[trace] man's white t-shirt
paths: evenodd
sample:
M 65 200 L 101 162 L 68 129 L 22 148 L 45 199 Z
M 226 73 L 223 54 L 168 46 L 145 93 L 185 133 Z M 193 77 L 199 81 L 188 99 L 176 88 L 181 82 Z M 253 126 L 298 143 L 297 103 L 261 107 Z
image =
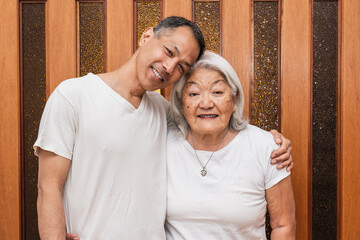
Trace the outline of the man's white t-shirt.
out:
M 267 203 L 265 197 L 265 190 L 270 188 L 290 174 L 285 169 L 277 170 L 275 166 L 270 164 L 270 156 L 273 150 L 278 148 L 271 134 L 256 127 L 249 125 L 241 131 L 228 145 L 214 153 L 206 168 L 208 174 L 203 177 L 199 172 L 203 169 L 195 155 L 194 150 L 181 133 L 174 127 L 169 128 L 168 132 L 167 147 L 168 181 L 166 232 L 168 240 L 192 239 L 201 240 L 231 240 L 235 239 L 248 240 L 266 239 L 265 230 L 265 218 Z M 203 166 L 207 162 L 212 152 L 206 151 L 196 151 Z
M 48 100 L 41 120 L 38 138 L 34 145 L 35 153 L 41 148 L 71 160 L 71 164 L 64 187 L 63 200 L 66 219 L 67 232 L 78 234 L 82 240 L 104 239 L 108 240 L 129 239 L 165 239 L 164 226 L 166 207 L 166 141 L 168 106 L 167 101 L 157 93 L 146 92 L 143 97 L 140 106 L 136 109 L 98 77 L 92 74 L 83 77 L 64 81 L 57 87 Z

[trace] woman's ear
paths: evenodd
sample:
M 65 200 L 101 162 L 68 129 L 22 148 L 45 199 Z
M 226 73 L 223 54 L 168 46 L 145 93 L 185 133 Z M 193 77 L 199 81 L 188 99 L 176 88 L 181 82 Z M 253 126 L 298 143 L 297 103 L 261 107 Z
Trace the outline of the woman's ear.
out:
M 145 44 L 154 37 L 154 32 L 152 27 L 148 27 L 143 33 L 140 38 L 139 45 L 139 46 L 143 46 Z

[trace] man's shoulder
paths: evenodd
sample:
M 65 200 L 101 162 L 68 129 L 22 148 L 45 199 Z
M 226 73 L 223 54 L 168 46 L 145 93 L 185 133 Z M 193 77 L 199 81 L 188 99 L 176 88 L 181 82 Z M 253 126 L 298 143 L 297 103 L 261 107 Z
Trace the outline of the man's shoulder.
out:
M 148 91 L 147 90 L 146 95 L 151 102 L 157 104 L 161 105 L 167 108 L 169 107 L 169 102 L 160 94 L 156 92 L 152 91 Z
M 87 90 L 85 89 L 96 89 L 96 76 L 90 73 L 86 75 L 81 77 L 71 78 L 63 81 L 57 86 L 56 90 L 60 93 L 65 96 L 78 95 Z
M 90 73 L 86 75 L 81 77 L 70 78 L 63 81 L 58 85 L 57 89 L 63 90 L 72 89 L 77 87 L 81 87 L 82 85 L 91 83 L 94 79 L 96 76 L 93 74 Z

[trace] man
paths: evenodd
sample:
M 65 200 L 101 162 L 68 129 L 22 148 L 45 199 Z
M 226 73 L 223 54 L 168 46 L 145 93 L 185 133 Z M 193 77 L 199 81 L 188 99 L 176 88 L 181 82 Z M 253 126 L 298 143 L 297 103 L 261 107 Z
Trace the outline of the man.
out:
M 168 109 L 166 100 L 156 93 L 150 91 L 169 86 L 180 78 L 202 54 L 205 46 L 200 29 L 193 23 L 181 17 L 170 17 L 162 21 L 154 28 L 148 28 L 141 37 L 139 47 L 130 60 L 114 71 L 96 76 L 92 74 L 79 78 L 67 80 L 60 84 L 52 94 L 47 103 L 41 121 L 38 139 L 34 145 L 35 152 L 39 155 L 38 210 L 40 235 L 42 239 L 65 239 L 65 231 L 77 234 L 82 239 L 165 239 L 164 226 L 166 207 L 166 124 Z M 280 161 L 289 158 L 290 147 L 287 153 L 279 158 Z M 287 149 L 289 144 L 285 144 L 278 154 Z

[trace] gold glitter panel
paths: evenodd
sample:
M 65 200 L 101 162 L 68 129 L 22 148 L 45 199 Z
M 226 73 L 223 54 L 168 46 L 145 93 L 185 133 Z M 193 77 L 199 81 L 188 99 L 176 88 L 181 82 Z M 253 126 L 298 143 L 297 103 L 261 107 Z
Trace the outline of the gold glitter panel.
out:
M 104 72 L 104 39 L 103 32 L 104 26 L 103 3 L 96 3 L 80 2 L 78 4 L 79 34 L 80 60 L 80 76 L 85 75 L 90 72 L 96 74 Z
M 254 4 L 254 72 L 253 93 L 252 112 L 253 114 L 252 123 L 261 128 L 266 130 L 277 129 L 278 125 L 278 103 L 279 105 L 278 92 L 278 2 L 266 1 L 268 2 L 260 2 L 256 1 Z
M 220 7 L 220 1 L 194 1 L 194 21 L 199 27 L 203 33 L 205 39 L 206 45 L 207 50 L 211 50 L 219 54 L 221 50 L 220 47 L 221 32 Z
M 24 202 L 25 234 L 25 239 L 40 239 L 38 234 L 36 202 L 37 202 L 37 189 L 38 159 L 34 155 L 32 146 L 36 141 L 40 120 L 46 101 L 46 76 L 45 31 L 45 4 L 41 3 L 22 3 L 22 33 L 21 37 L 22 45 L 22 62 L 23 70 L 22 74 L 23 94 L 23 156 Z
M 337 239 L 337 159 L 336 155 L 337 151 L 337 87 L 338 83 L 337 78 L 337 57 L 338 53 L 337 49 L 338 33 L 338 3 L 331 1 L 314 2 L 313 21 L 313 119 L 312 160 L 312 197 L 313 201 L 312 208 L 312 239 Z
M 161 1 L 136 1 L 136 38 L 137 48 L 141 36 L 144 31 L 149 27 L 155 27 L 161 19 Z

